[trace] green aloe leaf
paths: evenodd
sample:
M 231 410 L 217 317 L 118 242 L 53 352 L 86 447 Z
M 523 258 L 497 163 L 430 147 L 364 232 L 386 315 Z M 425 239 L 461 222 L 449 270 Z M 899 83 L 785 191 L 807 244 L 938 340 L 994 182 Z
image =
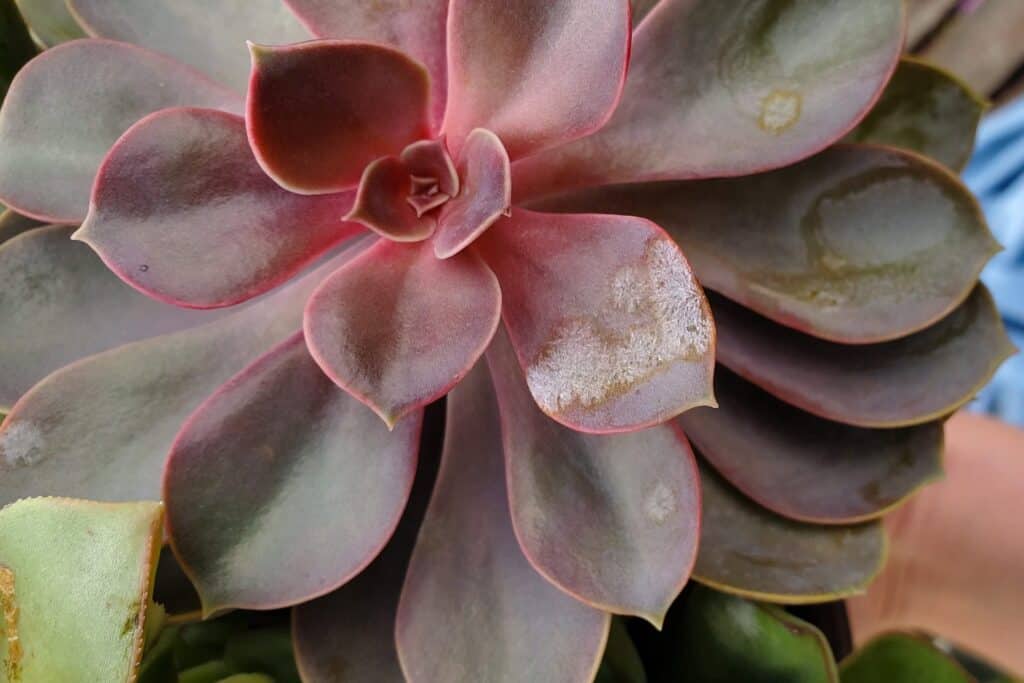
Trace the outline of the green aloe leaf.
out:
M 29 683 L 49 681 L 133 681 L 145 641 L 145 628 L 156 557 L 160 546 L 162 507 L 159 503 L 132 503 L 110 504 L 54 498 L 39 498 L 20 500 L 0 510 L 0 599 L 3 609 L 3 666 L 0 678 L 4 683 Z
M 921 486 L 942 474 L 943 429 L 940 421 L 905 428 L 888 430 L 865 429 L 825 420 L 788 405 L 721 368 L 716 377 L 715 389 L 720 408 L 696 408 L 677 419 L 692 442 L 723 477 L 753 500 L 784 517 L 817 523 L 848 524 L 878 517 L 907 498 Z
M 973 148 L 977 127 L 989 104 L 952 74 L 934 65 L 909 57 L 903 57 L 894 75 L 871 112 L 847 137 L 847 141 L 886 144 L 922 153 L 956 170 L 960 170 L 965 166 Z
M 12 0 L 0 0 L 0 98 L 5 94 L 18 70 L 38 52 L 32 40 L 24 20 Z
M 74 18 L 68 8 L 65 0 L 15 0 L 17 5 L 36 38 L 45 46 L 50 47 L 59 43 L 86 37 L 87 35 Z
M 836 665 L 827 641 L 818 629 L 774 606 L 761 604 L 701 587 L 693 587 L 670 618 L 665 636 L 671 655 L 667 663 L 669 679 L 698 683 L 838 683 Z
M 974 679 L 953 659 L 922 638 L 908 634 L 894 633 L 880 636 L 867 644 L 842 662 L 840 672 L 842 683 L 877 683 L 883 681 L 890 681 L 902 683 L 973 683 Z
M 872 523 L 849 526 L 823 526 L 800 523 L 776 515 L 757 505 L 730 486 L 708 466 L 701 463 L 703 510 L 701 539 L 693 579 L 721 591 L 775 603 L 790 604 L 821 602 L 861 592 L 882 567 L 886 549 L 885 537 L 880 523 Z
M 709 296 L 717 328 L 717 356 L 720 363 L 776 396 L 815 415 L 852 425 L 891 428 L 917 424 L 947 416 L 968 401 L 985 385 L 1002 362 L 1015 352 L 987 288 L 978 285 L 967 300 L 945 318 L 924 330 L 895 341 L 857 346 L 836 344 L 785 328 L 719 296 Z
M 608 642 L 595 679 L 595 683 L 647 683 L 647 678 L 643 663 L 621 617 L 614 617 L 611 623 Z

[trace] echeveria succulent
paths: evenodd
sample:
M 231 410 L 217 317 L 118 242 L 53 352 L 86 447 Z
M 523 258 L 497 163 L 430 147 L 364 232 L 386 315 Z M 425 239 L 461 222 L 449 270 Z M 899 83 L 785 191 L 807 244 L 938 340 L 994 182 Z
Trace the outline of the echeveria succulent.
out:
M 68 0 L 69 16 L 34 28 L 41 42 L 56 43 L 79 27 L 92 37 L 48 48 L 18 72 L 0 112 L 0 199 L 10 207 L 11 238 L 0 247 L 0 405 L 11 409 L 0 431 L 0 504 L 36 494 L 117 501 L 163 498 L 170 544 L 201 596 L 203 613 L 293 606 L 298 667 L 308 681 L 351 680 L 589 680 L 597 670 L 613 614 L 640 616 L 658 626 L 689 578 L 733 594 L 788 604 L 826 600 L 860 591 L 879 568 L 885 549 L 878 518 L 940 472 L 943 417 L 965 403 L 1011 349 L 977 273 L 997 248 L 955 170 L 964 161 L 982 105 L 953 78 L 920 62 L 901 60 L 903 8 L 898 0 L 666 0 L 630 3 L 625 0 Z M 448 393 L 443 456 L 431 493 L 430 462 L 417 464 L 425 408 Z

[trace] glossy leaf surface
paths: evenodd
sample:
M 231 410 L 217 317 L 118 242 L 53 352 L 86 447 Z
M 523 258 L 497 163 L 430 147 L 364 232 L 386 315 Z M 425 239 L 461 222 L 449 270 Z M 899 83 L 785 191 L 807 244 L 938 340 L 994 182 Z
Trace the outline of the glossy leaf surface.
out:
M 59 43 L 86 37 L 86 33 L 78 24 L 67 7 L 65 0 L 14 0 L 29 27 L 38 40 L 47 47 L 51 47 Z
M 178 106 L 200 106 L 237 111 L 242 104 L 236 95 L 173 60 L 137 47 L 111 41 L 89 40 L 62 44 L 40 55 L 18 73 L 0 111 L 0 199 L 21 213 L 50 222 L 78 223 L 85 218 L 94 176 L 109 148 L 135 121 L 159 109 Z
M 439 125 L 444 111 L 447 93 L 446 24 L 449 2 L 445 0 L 348 0 L 341 4 L 336 0 L 283 0 L 317 37 L 373 42 L 391 45 L 405 52 L 426 66 L 431 76 L 431 117 L 435 127 Z
M 360 231 L 360 226 L 340 220 L 353 203 L 351 193 L 309 198 L 283 190 L 264 173 L 249 150 L 243 118 L 209 109 L 172 109 L 159 112 L 134 125 L 108 153 L 97 175 L 88 218 L 74 237 L 91 245 L 117 275 L 134 287 L 155 298 L 175 305 L 202 308 L 223 307 L 249 299 L 282 283 L 334 245 Z
M 884 560 L 886 542 L 881 524 L 870 523 L 853 526 L 818 526 L 787 520 L 755 504 L 733 488 L 705 465 L 701 465 L 703 505 L 701 539 L 693 578 L 715 589 L 755 599 L 786 604 L 822 602 L 861 592 L 880 570 Z
M 201 595 L 205 615 L 228 607 L 265 608 L 288 606 L 330 592 L 362 570 L 384 546 L 401 517 L 414 476 L 421 415 L 412 415 L 389 431 L 372 412 L 335 385 L 310 358 L 302 334 L 296 334 L 235 376 L 194 412 L 176 438 L 165 467 L 164 488 L 171 544 Z
M 246 41 L 273 44 L 285 44 L 308 40 L 310 35 L 280 0 L 174 0 L 170 3 L 134 0 L 66 0 L 84 27 L 93 35 L 137 44 L 166 54 L 209 74 L 212 78 L 240 92 L 244 92 L 248 83 L 249 61 L 245 48 Z
M 660 425 L 639 431 L 608 435 L 585 434 L 569 429 L 541 413 L 531 397 L 506 334 L 502 330 L 487 353 L 500 408 L 506 473 L 513 526 L 524 553 L 536 569 L 567 593 L 599 609 L 642 617 L 660 628 L 666 612 L 688 578 L 696 556 L 699 531 L 700 497 L 696 463 L 682 432 L 670 425 Z
M 600 127 L 610 116 L 618 100 L 626 70 L 630 43 L 629 0 L 607 0 L 598 4 L 585 0 L 520 0 L 514 4 L 503 0 L 450 0 L 448 22 L 449 95 L 443 130 L 457 153 L 472 129 L 480 127 L 493 131 L 501 140 L 513 160 L 588 134 Z
M 843 136 L 871 107 L 895 67 L 902 45 L 901 2 L 894 0 L 792 2 L 788 0 L 662 0 L 636 31 L 625 92 L 612 120 L 596 134 L 538 157 L 517 168 L 514 185 L 517 197 L 545 195 L 568 187 L 639 181 L 745 175 L 790 164 L 817 152 Z
M 301 310 L 312 289 L 348 255 L 343 254 L 296 282 L 237 313 L 199 327 L 118 347 L 72 364 L 47 377 L 20 399 L 0 429 L 0 503 L 31 495 L 69 495 L 101 500 L 159 499 L 161 467 L 174 438 L 187 416 L 224 382 L 301 327 Z
M 65 499 L 37 498 L 19 501 L 0 510 L 0 605 L 3 615 L 0 648 L 4 667 L 0 679 L 8 683 L 55 681 L 132 681 L 141 658 L 155 559 L 160 543 L 162 508 L 159 503 L 105 504 Z
M 422 66 L 397 50 L 376 44 L 322 40 L 278 47 L 251 45 L 253 67 L 247 102 L 247 124 L 250 142 L 262 168 L 283 188 L 303 194 L 325 194 L 356 186 L 368 164 L 379 157 L 398 154 L 407 145 L 428 136 L 427 115 L 430 79 Z
M 894 341 L 862 346 L 840 345 L 796 332 L 767 320 L 722 297 L 710 295 L 718 336 L 717 354 L 719 362 L 778 397 L 809 412 L 828 419 L 866 427 L 897 427 L 934 420 L 949 414 L 968 401 L 986 384 L 999 365 L 1015 351 L 987 289 L 979 285 L 963 304 L 940 321 L 921 331 Z
M 694 683 L 837 683 L 839 679 L 830 646 L 818 629 L 774 606 L 760 604 L 702 587 L 693 587 L 672 614 L 665 635 L 670 656 L 668 676 Z
M 501 292 L 493 273 L 476 254 L 468 253 L 446 260 L 437 259 L 428 244 L 405 245 L 382 240 L 325 280 L 307 303 L 304 325 L 308 347 L 317 363 L 339 385 L 373 409 L 389 427 L 406 414 L 442 396 L 467 373 L 486 348 L 498 324 L 501 310 Z
M 626 431 L 656 424 L 694 406 L 713 404 L 710 385 L 714 358 L 714 328 L 704 295 L 683 255 L 662 230 L 646 220 L 625 216 L 543 214 L 516 208 L 509 218 L 500 220 L 482 237 L 485 257 L 498 276 L 503 290 L 503 317 L 533 396 L 545 413 L 572 428 L 590 432 Z
M 901 429 L 877 430 L 854 427 L 820 419 L 781 402 L 730 373 L 719 370 L 715 385 L 719 409 L 699 408 L 680 416 L 677 420 L 697 448 L 718 471 L 749 498 L 786 517 L 818 523 L 847 523 L 880 516 L 926 483 L 941 476 L 943 434 L 941 421 Z
M 568 681 L 589 680 L 594 676 L 608 634 L 608 615 L 576 601 L 547 582 L 526 560 L 515 537 L 508 511 L 498 410 L 485 363 L 481 363 L 448 397 L 448 418 L 440 473 L 409 564 L 399 605 L 396 629 L 398 650 L 403 672 L 410 682 L 480 680 Z
M 918 155 L 889 148 L 864 145 L 838 145 L 803 162 L 771 173 L 743 178 L 696 182 L 654 183 L 596 189 L 543 203 L 542 208 L 567 212 L 583 210 L 644 216 L 667 230 L 685 252 L 702 284 L 774 320 L 821 338 L 850 343 L 871 343 L 900 337 L 929 326 L 959 305 L 973 288 L 982 267 L 999 248 L 989 232 L 974 198 L 956 177 L 945 168 Z
M 73 228 L 69 226 L 49 226 L 33 229 L 4 243 L 0 249 L 0 319 L 9 322 L 0 327 L 0 407 L 9 407 L 36 383 L 50 373 L 76 360 L 126 343 L 199 325 L 214 320 L 215 314 L 181 309 L 154 301 L 132 289 L 117 279 L 88 247 L 70 239 Z
M 884 144 L 916 151 L 959 171 L 966 165 L 974 145 L 975 134 L 980 120 L 988 105 L 952 74 L 930 64 L 904 56 L 878 102 L 867 116 L 846 138 L 849 142 L 864 142 Z
M 899 633 L 892 633 L 877 637 L 842 662 L 840 669 L 842 683 L 875 683 L 879 681 L 899 681 L 903 683 L 975 683 L 973 678 L 951 657 L 926 641 L 923 637 Z

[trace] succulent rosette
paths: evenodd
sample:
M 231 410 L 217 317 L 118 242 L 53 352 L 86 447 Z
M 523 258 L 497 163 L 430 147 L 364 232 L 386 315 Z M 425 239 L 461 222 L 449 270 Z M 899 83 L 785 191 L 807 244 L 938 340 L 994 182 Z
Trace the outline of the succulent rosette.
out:
M 170 545 L 202 597 L 203 612 L 296 605 L 293 630 L 301 671 L 308 680 L 481 680 L 588 680 L 596 671 L 613 614 L 641 616 L 657 626 L 689 578 L 728 592 L 785 604 L 827 600 L 860 591 L 879 569 L 885 545 L 878 518 L 940 472 L 943 418 L 968 400 L 1012 350 L 977 274 L 997 247 L 954 171 L 965 161 L 982 105 L 953 78 L 925 64 L 901 59 L 903 10 L 899 1 L 615 0 L 180 0 L 70 0 L 64 24 L 33 27 L 43 42 L 89 34 L 46 50 L 18 72 L 0 112 L 0 195 L 19 234 L 0 246 L 0 403 L 11 410 L 0 431 L 0 498 L 55 495 L 111 501 L 163 498 Z M 443 453 L 435 483 L 418 462 L 425 409 L 448 392 Z

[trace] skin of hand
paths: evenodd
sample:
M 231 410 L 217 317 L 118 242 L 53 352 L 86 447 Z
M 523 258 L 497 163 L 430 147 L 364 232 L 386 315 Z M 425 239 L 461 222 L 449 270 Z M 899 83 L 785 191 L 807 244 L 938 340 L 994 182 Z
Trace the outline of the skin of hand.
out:
M 855 641 L 859 644 L 882 632 L 894 630 L 919 630 L 940 636 L 1014 674 L 1024 674 L 1024 431 L 986 417 L 961 412 L 946 423 L 945 479 L 929 485 L 885 519 L 891 545 L 887 566 L 865 594 L 847 601 Z

